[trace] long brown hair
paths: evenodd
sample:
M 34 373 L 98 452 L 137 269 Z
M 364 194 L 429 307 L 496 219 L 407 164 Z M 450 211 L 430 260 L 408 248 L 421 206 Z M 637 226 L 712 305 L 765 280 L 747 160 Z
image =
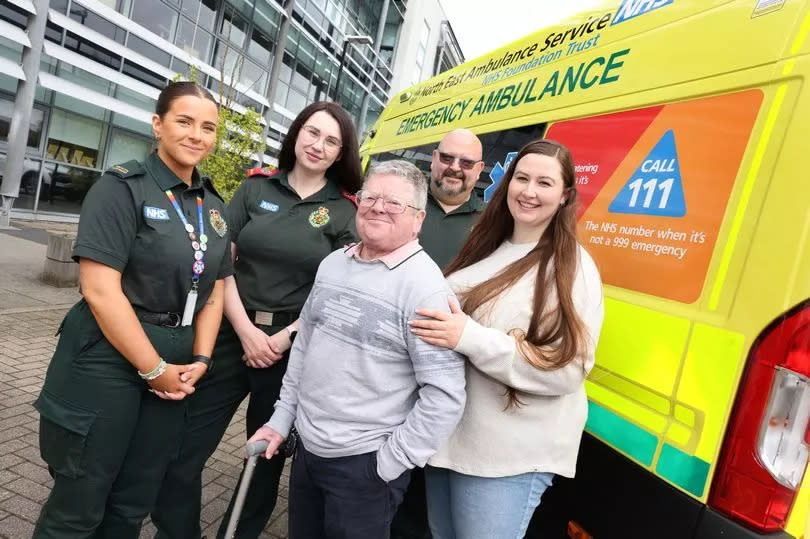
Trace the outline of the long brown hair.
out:
M 510 164 L 494 194 L 458 255 L 443 271 L 447 275 L 478 262 L 493 253 L 513 233 L 514 219 L 507 205 L 508 187 L 518 162 L 528 154 L 546 155 L 557 159 L 562 171 L 565 201 L 556 212 L 539 241 L 526 256 L 514 262 L 490 279 L 459 295 L 463 310 L 469 315 L 496 298 L 532 269 L 537 268 L 532 313 L 528 329 L 514 328 L 508 332 L 515 337 L 520 354 L 535 368 L 546 371 L 562 368 L 572 362 L 585 345 L 584 326 L 575 309 L 572 294 L 578 263 L 578 246 L 576 231 L 577 194 L 573 161 L 569 150 L 558 142 L 541 139 L 526 144 Z M 521 404 L 515 389 L 510 387 L 507 391 L 507 409 Z M 556 286 L 558 306 L 545 314 L 549 293 Z M 553 257 L 554 263 L 553 272 L 549 275 L 547 269 Z
M 343 191 L 353 194 L 361 187 L 363 178 L 356 133 L 351 116 L 337 103 L 325 101 L 312 103 L 303 109 L 293 121 L 282 143 L 278 158 L 278 166 L 280 170 L 291 171 L 296 163 L 295 146 L 300 130 L 313 114 L 320 111 L 326 112 L 338 123 L 341 133 L 342 144 L 340 157 L 328 168 L 325 175 L 330 180 L 336 182 Z

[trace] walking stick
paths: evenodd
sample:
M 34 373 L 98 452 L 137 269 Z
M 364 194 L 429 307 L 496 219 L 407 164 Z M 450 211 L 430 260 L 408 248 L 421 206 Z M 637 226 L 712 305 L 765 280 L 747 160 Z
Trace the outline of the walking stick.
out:
M 247 444 L 246 449 L 248 459 L 239 485 L 237 494 L 225 534 L 225 539 L 233 539 L 244 504 L 255 467 L 258 459 L 266 450 L 269 442 L 262 440 Z

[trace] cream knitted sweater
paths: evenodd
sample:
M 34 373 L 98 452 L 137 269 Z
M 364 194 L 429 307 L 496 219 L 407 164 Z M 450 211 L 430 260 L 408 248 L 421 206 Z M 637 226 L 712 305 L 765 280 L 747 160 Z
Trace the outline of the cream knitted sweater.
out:
M 602 323 L 604 311 L 601 280 L 596 265 L 584 248 L 580 247 L 578 269 L 573 291 L 574 303 L 588 333 L 587 350 L 564 368 L 552 371 L 541 371 L 532 366 L 517 352 L 515 339 L 506 333 L 513 328 L 527 329 L 530 321 L 536 270 L 530 272 L 488 306 L 484 306 L 469 317 L 456 350 L 466 356 L 467 400 L 463 416 L 451 438 L 428 462 L 433 466 L 451 469 L 464 474 L 486 477 L 504 477 L 529 472 L 549 472 L 568 477 L 574 476 L 580 440 L 587 416 L 587 400 L 584 388 L 585 372 L 589 372 L 594 363 L 594 354 Z M 526 255 L 535 244 L 513 244 L 507 241 L 488 257 L 449 276 L 448 281 L 455 292 L 460 293 L 492 277 L 512 262 Z M 523 405 L 505 410 L 507 385 L 518 390 L 518 396 Z M 557 305 L 556 292 L 552 291 L 548 302 L 552 309 Z

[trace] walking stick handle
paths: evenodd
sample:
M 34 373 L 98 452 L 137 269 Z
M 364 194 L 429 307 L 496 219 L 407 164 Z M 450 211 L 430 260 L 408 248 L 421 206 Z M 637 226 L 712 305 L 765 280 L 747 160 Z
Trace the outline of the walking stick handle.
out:
M 246 451 L 249 458 L 250 457 L 260 455 L 264 453 L 269 445 L 267 441 L 263 440 L 259 440 L 254 442 L 248 443 L 246 447 Z

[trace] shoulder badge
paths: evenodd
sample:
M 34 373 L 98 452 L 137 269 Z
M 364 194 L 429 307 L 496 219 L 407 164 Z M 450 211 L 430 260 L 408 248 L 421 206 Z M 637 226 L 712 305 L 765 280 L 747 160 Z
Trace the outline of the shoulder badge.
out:
M 278 173 L 278 169 L 267 167 L 260 168 L 255 168 L 247 170 L 247 177 L 256 176 L 261 176 L 270 177 L 275 175 Z
M 342 197 L 350 201 L 357 209 L 358 205 L 356 198 L 356 195 L 347 193 L 348 192 L 342 191 L 341 194 Z
M 219 237 L 224 237 L 228 230 L 226 221 L 225 221 L 218 209 L 210 209 L 209 212 L 210 217 L 209 220 L 211 225 Z
M 137 161 L 133 160 L 125 163 L 112 166 L 106 172 L 119 178 L 122 179 L 143 175 L 145 171 L 142 165 Z
M 318 228 L 323 226 L 327 224 L 330 220 L 328 207 L 321 206 L 310 214 L 308 219 L 311 226 Z

